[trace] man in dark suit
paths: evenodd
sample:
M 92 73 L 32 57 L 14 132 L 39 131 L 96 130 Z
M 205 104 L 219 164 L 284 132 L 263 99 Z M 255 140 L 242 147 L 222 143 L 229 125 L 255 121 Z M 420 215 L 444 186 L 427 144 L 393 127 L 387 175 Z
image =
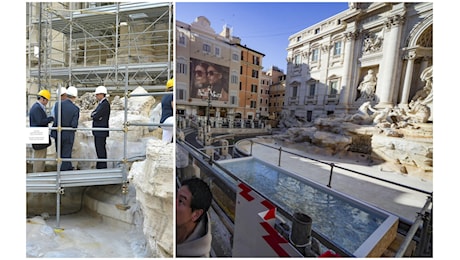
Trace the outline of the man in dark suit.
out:
M 46 110 L 46 106 L 48 103 L 51 95 L 48 90 L 42 89 L 38 94 L 37 100 L 32 106 L 29 112 L 29 127 L 48 127 L 48 124 L 53 121 L 53 117 L 47 115 Z M 34 151 L 34 158 L 46 158 L 47 148 L 50 144 L 32 144 Z M 33 172 L 43 172 L 45 169 L 45 161 L 37 161 L 39 160 L 33 162 Z
M 57 127 L 59 123 L 62 128 L 77 128 L 78 126 L 80 112 L 80 108 L 76 106 L 74 102 L 78 96 L 78 91 L 75 87 L 71 86 L 66 90 L 67 99 L 62 101 L 61 102 L 61 106 L 62 114 L 59 110 L 59 106 L 56 106 L 56 118 L 53 124 L 53 127 Z M 61 155 L 60 157 L 64 159 L 72 157 L 72 151 L 75 138 L 75 130 L 61 130 L 60 143 Z M 73 170 L 72 162 L 68 161 L 63 161 L 60 168 L 61 171 Z M 52 130 L 51 135 L 56 140 L 56 144 L 58 144 L 58 135 L 56 130 Z M 58 152 L 59 146 L 60 145 L 56 145 L 56 151 Z
M 92 128 L 109 128 L 110 104 L 106 97 L 107 93 L 107 89 L 103 86 L 98 86 L 95 91 L 96 99 L 98 100 L 98 104 L 95 110 L 91 113 L 91 117 L 93 121 Z M 94 138 L 96 152 L 98 159 L 107 159 L 106 140 L 109 135 L 109 130 L 101 130 L 99 131 L 92 131 Z M 99 169 L 107 168 L 107 162 L 96 162 L 96 168 Z

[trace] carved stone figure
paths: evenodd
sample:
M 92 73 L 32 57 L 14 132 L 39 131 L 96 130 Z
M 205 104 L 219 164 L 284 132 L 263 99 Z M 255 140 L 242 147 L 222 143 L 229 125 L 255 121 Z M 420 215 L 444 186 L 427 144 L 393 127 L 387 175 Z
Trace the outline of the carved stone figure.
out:
M 370 101 L 366 101 L 359 107 L 358 111 L 349 118 L 349 121 L 356 124 L 367 125 L 372 123 L 376 112 L 377 112 L 373 107 L 372 109 L 371 103 Z
M 433 90 L 432 83 L 433 79 L 432 66 L 429 66 L 431 67 L 427 67 L 421 74 L 420 77 L 424 82 L 425 80 L 425 85 L 422 90 L 417 91 L 413 98 L 412 98 L 410 106 L 416 108 L 411 108 L 413 109 L 411 110 L 416 109 L 420 110 L 422 105 L 426 107 L 429 111 L 428 110 L 429 115 L 428 116 L 427 121 L 433 121 Z
M 380 32 L 376 33 L 372 35 L 367 36 L 364 40 L 363 45 L 363 53 L 365 54 L 374 53 L 381 50 L 383 42 L 383 30 Z
M 360 95 L 359 99 L 368 100 L 373 100 L 375 93 L 376 85 L 377 83 L 377 79 L 375 75 L 373 70 L 369 69 L 367 75 L 364 77 L 363 81 L 359 84 L 358 89 L 360 91 Z
M 408 122 L 413 123 L 424 123 L 428 122 L 430 115 L 430 108 L 421 101 L 419 100 L 415 100 L 417 101 L 411 101 L 409 105 L 409 110 L 407 113 L 409 117 Z

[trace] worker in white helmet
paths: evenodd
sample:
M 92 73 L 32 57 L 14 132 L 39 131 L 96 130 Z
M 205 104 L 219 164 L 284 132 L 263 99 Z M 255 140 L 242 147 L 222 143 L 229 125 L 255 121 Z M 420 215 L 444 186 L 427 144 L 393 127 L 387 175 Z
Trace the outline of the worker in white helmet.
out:
M 61 102 L 61 107 L 57 106 L 55 108 L 55 114 L 56 118 L 53 124 L 53 127 L 61 126 L 63 128 L 77 128 L 78 126 L 80 112 L 80 108 L 74 103 L 78 97 L 78 91 L 76 87 L 70 86 L 66 91 L 67 98 Z M 58 153 L 60 147 L 61 156 L 60 157 L 64 159 L 72 158 L 72 151 L 75 138 L 75 130 L 61 130 L 60 143 L 56 142 L 56 152 Z M 62 161 L 61 165 L 60 170 L 63 171 L 73 170 L 74 168 L 71 161 Z M 51 135 L 57 141 L 59 140 L 57 130 L 52 130 Z
M 65 87 L 61 87 L 56 90 L 57 97 L 57 101 L 53 104 L 53 106 L 51 110 L 51 115 L 55 118 L 56 118 L 55 113 L 56 106 L 59 106 L 59 102 L 61 102 L 66 99 L 67 99 L 67 95 L 66 93 L 67 89 Z
M 163 142 L 167 143 L 171 143 L 173 140 L 173 134 L 174 114 L 173 109 L 174 105 L 173 96 L 173 92 L 172 94 L 174 83 L 174 79 L 171 79 L 167 81 L 166 87 L 166 91 L 172 92 L 169 94 L 167 94 L 163 96 L 161 101 L 162 113 L 160 121 L 161 124 L 165 124 L 165 126 L 161 126 L 162 130 L 163 130 L 162 134 L 162 138 Z M 172 126 L 167 126 L 167 125 L 171 125 Z
M 93 128 L 109 128 L 109 124 L 110 110 L 111 110 L 109 101 L 107 99 L 107 90 L 105 86 L 98 86 L 94 93 L 98 102 L 96 109 L 91 113 L 92 123 Z M 106 140 L 109 135 L 109 130 L 102 130 L 98 131 L 94 130 L 91 132 L 93 133 L 96 152 L 98 159 L 107 159 Z M 107 161 L 99 161 L 95 164 L 97 169 L 102 169 L 107 168 Z

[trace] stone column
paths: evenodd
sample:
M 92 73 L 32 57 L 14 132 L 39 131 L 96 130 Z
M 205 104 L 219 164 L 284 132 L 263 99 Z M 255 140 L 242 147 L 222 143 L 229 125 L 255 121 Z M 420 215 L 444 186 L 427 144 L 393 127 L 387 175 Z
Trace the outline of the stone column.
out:
M 344 62 L 343 66 L 345 69 L 343 76 L 342 84 L 342 88 L 344 88 L 343 95 L 341 95 L 339 103 L 343 105 L 348 108 L 353 101 L 353 93 L 355 90 L 354 86 L 352 86 L 352 76 L 351 78 L 352 72 L 353 66 L 352 66 L 354 59 L 354 52 L 355 40 L 357 39 L 358 33 L 356 32 L 346 32 L 345 35 L 344 58 Z
M 404 81 L 403 90 L 400 102 L 400 105 L 405 106 L 407 106 L 410 93 L 410 90 L 412 82 L 413 73 L 414 61 L 416 57 L 416 54 L 414 50 L 412 50 L 408 52 L 406 57 L 408 61 L 407 60 L 407 64 L 406 71 Z
M 383 50 L 385 54 L 380 67 L 376 93 L 379 99 L 379 103 L 374 107 L 379 108 L 392 107 L 394 102 L 393 97 L 396 90 L 397 82 L 395 75 L 398 68 L 397 66 L 400 52 L 399 49 L 401 38 L 401 25 L 405 19 L 400 15 L 395 15 L 388 18 L 386 23 L 387 31 L 385 34 Z

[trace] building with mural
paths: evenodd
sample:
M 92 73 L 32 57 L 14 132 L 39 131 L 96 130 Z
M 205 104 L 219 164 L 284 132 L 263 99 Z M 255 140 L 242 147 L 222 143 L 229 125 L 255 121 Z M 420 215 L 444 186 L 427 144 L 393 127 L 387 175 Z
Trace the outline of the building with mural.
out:
M 241 40 L 231 34 L 231 28 L 224 26 L 221 33 L 216 33 L 211 27 L 211 23 L 205 16 L 199 16 L 190 25 L 180 21 L 176 21 L 176 107 L 178 117 L 196 118 L 216 120 L 255 119 L 260 117 L 260 112 L 258 106 L 258 100 L 260 100 L 260 79 L 263 54 L 240 44 Z

